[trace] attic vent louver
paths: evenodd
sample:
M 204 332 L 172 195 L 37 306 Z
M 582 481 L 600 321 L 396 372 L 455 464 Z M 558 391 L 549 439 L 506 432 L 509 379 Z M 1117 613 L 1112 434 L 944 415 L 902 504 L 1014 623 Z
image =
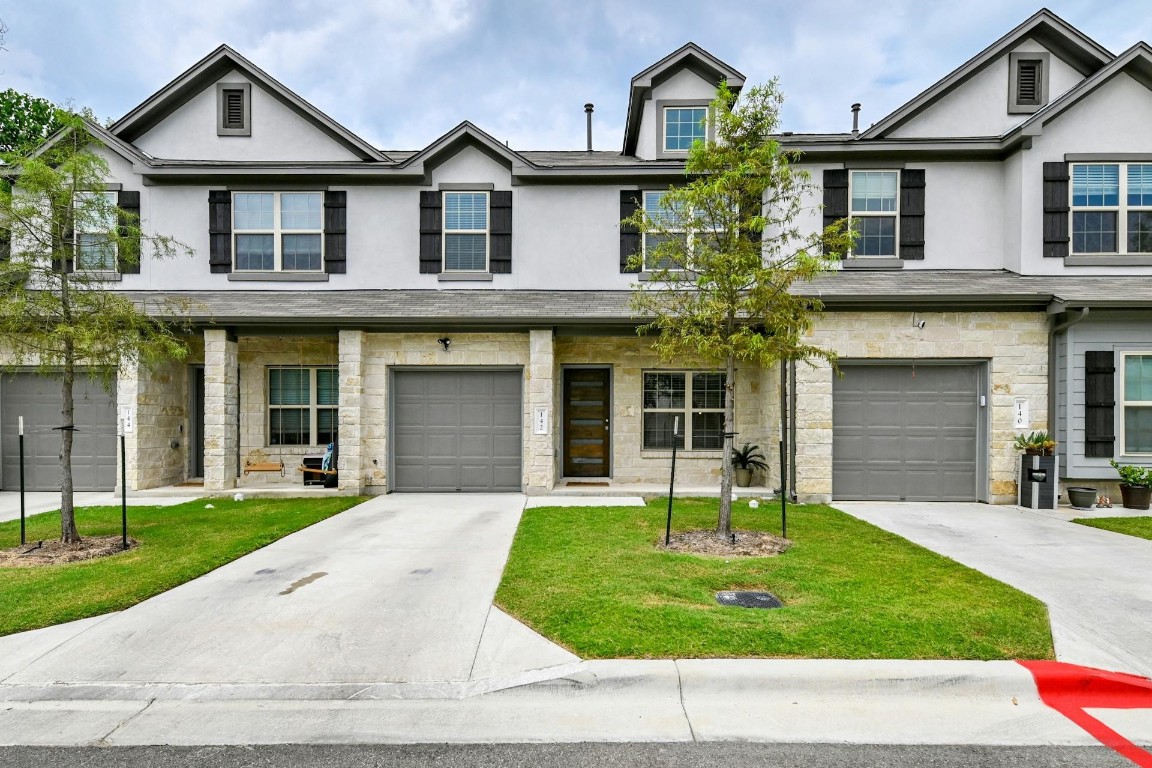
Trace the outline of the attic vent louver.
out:
M 245 126 L 244 101 L 244 92 L 241 90 L 234 90 L 230 89 L 224 91 L 224 114 L 223 127 L 227 129 L 243 129 Z
M 1041 104 L 1040 70 L 1042 62 L 1035 60 L 1018 61 L 1017 84 L 1017 93 L 1016 104 L 1034 106 Z

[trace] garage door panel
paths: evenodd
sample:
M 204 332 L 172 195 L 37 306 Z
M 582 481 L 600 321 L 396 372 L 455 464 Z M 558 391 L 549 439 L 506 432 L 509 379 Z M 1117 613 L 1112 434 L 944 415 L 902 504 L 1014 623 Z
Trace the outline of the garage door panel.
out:
M 61 425 L 61 384 L 57 378 L 26 373 L 6 375 L 0 379 L 0 427 L 2 432 L 3 480 L 4 489 L 19 489 L 18 419 L 23 415 L 25 423 L 25 487 L 29 490 L 53 491 L 60 488 L 59 452 L 61 443 L 60 432 L 52 429 Z M 116 484 L 117 447 L 115 398 L 98 383 L 81 377 L 74 385 L 75 427 L 72 457 L 74 486 L 76 490 L 111 490 Z
M 393 430 L 397 436 L 394 454 L 394 491 L 472 491 L 521 490 L 521 465 L 522 373 L 517 371 L 451 370 L 397 371 L 393 378 L 394 405 Z M 422 445 L 400 436 L 422 435 Z
M 977 496 L 979 417 L 977 402 L 979 371 L 975 365 L 909 366 L 845 366 L 846 376 L 833 382 L 833 496 L 838 499 L 911 500 L 974 500 Z

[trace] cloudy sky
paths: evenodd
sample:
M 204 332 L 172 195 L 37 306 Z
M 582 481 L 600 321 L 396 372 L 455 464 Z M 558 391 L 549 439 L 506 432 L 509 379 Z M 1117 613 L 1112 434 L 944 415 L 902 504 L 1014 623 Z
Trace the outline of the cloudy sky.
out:
M 101 118 L 118 118 L 223 42 L 229 44 L 299 94 L 367 140 L 384 149 L 418 149 L 466 118 L 517 149 L 583 149 L 585 101 L 596 103 L 595 148 L 619 149 L 630 77 L 688 41 L 696 42 L 758 83 L 779 75 L 787 99 L 783 129 L 800 132 L 848 130 L 851 102 L 863 102 L 862 124 L 875 122 L 1035 12 L 1040 6 L 1023 0 L 887 0 L 882 5 L 838 0 L 575 0 L 194 0 L 0 0 L 0 19 L 9 27 L 0 57 L 0 89 L 11 87 L 58 102 L 91 107 Z M 1050 0 L 1048 7 L 1114 53 L 1152 36 L 1149 0 Z

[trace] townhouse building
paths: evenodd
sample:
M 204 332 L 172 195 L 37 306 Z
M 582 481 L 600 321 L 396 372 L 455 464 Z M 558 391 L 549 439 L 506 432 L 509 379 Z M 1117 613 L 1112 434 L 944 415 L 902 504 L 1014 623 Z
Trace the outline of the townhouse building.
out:
M 79 256 L 75 268 L 106 272 L 107 285 L 146 304 L 177 297 L 197 329 L 190 359 L 158 369 L 122 371 L 112 397 L 93 387 L 83 392 L 76 462 L 80 488 L 112 488 L 117 482 L 114 440 L 97 440 L 119 416 L 128 418 L 126 477 L 132 490 L 202 479 L 207 490 L 302 482 L 294 467 L 335 441 L 340 488 L 355 493 L 434 491 L 548 491 L 568 483 L 666 483 L 674 422 L 684 426 L 677 475 L 690 484 L 716 481 L 721 460 L 724 377 L 709 360 L 660 361 L 637 331 L 629 293 L 652 276 L 628 264 L 647 244 L 620 220 L 683 179 L 686 149 L 708 133 L 707 107 L 721 78 L 739 91 L 745 75 L 690 42 L 632 78 L 621 151 L 517 151 L 466 121 L 417 151 L 381 150 L 360 139 L 235 51 L 222 45 L 107 129 L 92 125 L 111 170 L 108 190 L 149 229 L 191 245 L 194 258 L 143 262 L 129 272 Z M 756 482 L 777 488 L 779 450 L 790 458 L 791 487 L 801 499 L 1015 500 L 1017 431 L 1049 428 L 1057 438 L 1064 482 L 1115 482 L 1109 459 L 1152 466 L 1152 50 L 1142 42 L 1117 55 L 1043 9 L 904 105 L 866 128 L 827 134 L 781 134 L 815 182 L 801 225 L 806 232 L 852 217 L 862 236 L 839 268 L 796 290 L 820 297 L 827 308 L 812 337 L 839 354 L 840 374 L 823 364 L 737 371 L 736 439 L 765 446 L 773 469 Z M 15 487 L 15 418 L 51 425 L 55 383 L 16 373 L 0 385 L 3 488 Z M 56 488 L 50 437 L 32 447 L 31 486 Z

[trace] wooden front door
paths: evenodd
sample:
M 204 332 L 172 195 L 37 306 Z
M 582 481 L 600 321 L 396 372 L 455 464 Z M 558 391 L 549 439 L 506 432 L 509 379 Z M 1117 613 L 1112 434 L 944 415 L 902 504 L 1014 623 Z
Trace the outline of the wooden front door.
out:
M 611 372 L 609 368 L 574 369 L 564 370 L 564 441 L 563 470 L 566 477 L 610 477 L 610 411 L 611 407 L 610 390 Z

